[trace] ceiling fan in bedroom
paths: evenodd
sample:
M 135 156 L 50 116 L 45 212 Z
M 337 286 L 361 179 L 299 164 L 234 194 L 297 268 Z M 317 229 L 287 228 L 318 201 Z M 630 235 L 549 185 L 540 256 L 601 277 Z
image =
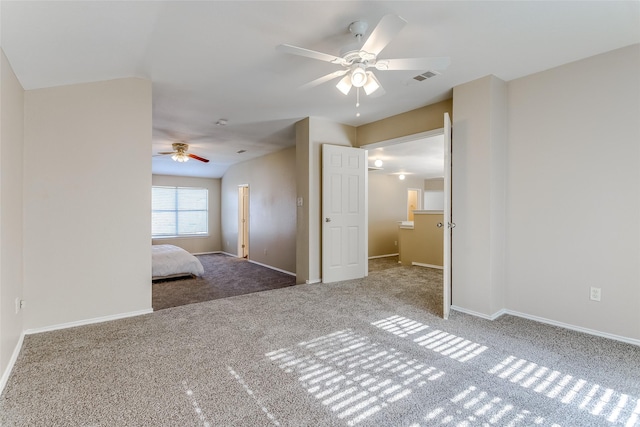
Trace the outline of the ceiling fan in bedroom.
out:
M 336 56 L 287 44 L 282 44 L 276 47 L 280 51 L 332 63 L 342 67 L 341 69 L 316 79 L 302 86 L 301 89 L 308 89 L 342 76 L 336 86 L 343 94 L 347 95 L 353 86 L 357 88 L 357 107 L 359 103 L 359 89 L 363 89 L 367 95 L 377 92 L 376 94 L 384 94 L 384 90 L 373 72 L 369 68 L 374 68 L 378 71 L 419 70 L 430 70 L 437 71 L 446 69 L 450 63 L 450 57 L 434 57 L 391 59 L 382 59 L 377 57 L 381 52 L 401 30 L 407 22 L 404 18 L 393 14 L 384 15 L 366 40 L 362 42 L 363 37 L 369 25 L 363 21 L 356 21 L 351 23 L 348 28 L 355 38 L 356 42 L 345 47 L 341 51 L 340 56 Z
M 191 158 L 198 160 L 202 162 L 208 163 L 210 161 L 208 159 L 201 157 L 192 153 L 188 153 L 189 145 L 183 142 L 177 142 L 172 144 L 173 151 L 167 152 L 160 152 L 154 157 L 158 156 L 162 156 L 171 155 L 172 160 L 179 162 L 187 162 Z

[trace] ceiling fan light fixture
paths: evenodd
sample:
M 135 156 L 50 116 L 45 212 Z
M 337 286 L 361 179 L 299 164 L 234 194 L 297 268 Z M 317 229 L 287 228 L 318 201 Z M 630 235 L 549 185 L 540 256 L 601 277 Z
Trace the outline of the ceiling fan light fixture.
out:
M 341 91 L 345 96 L 349 93 L 352 86 L 351 79 L 351 75 L 347 75 L 341 79 L 336 86 L 337 89 Z
M 173 160 L 179 162 L 186 162 L 189 160 L 189 156 L 186 153 L 182 152 L 178 152 L 174 154 L 173 153 L 172 158 Z
M 376 91 L 380 86 L 380 85 L 377 79 L 374 74 L 370 71 L 365 74 L 367 74 L 367 78 L 366 82 L 363 86 L 363 88 L 366 94 L 369 95 Z
M 351 84 L 356 87 L 360 87 L 364 86 L 368 79 L 368 78 L 367 74 L 363 68 L 359 67 L 356 67 L 351 73 Z

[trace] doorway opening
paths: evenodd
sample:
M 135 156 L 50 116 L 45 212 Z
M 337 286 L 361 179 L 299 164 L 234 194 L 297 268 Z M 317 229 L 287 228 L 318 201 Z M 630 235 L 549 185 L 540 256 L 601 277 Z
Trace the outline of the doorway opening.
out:
M 422 189 L 418 188 L 409 188 L 407 191 L 407 221 L 414 221 L 414 211 L 422 209 Z
M 239 257 L 248 259 L 249 255 L 249 188 L 248 184 L 238 186 L 238 243 L 237 252 Z
M 445 309 L 445 285 L 444 272 L 451 261 L 444 259 L 446 230 L 442 226 L 445 221 L 445 197 L 450 196 L 450 192 L 444 190 L 447 165 L 445 129 L 443 128 L 368 145 L 360 147 L 368 150 L 369 178 L 369 257 L 389 260 L 383 268 L 391 267 L 392 261 L 397 260 L 402 268 L 413 266 L 434 272 L 428 276 L 438 283 L 429 283 L 429 310 L 447 317 L 449 311 Z

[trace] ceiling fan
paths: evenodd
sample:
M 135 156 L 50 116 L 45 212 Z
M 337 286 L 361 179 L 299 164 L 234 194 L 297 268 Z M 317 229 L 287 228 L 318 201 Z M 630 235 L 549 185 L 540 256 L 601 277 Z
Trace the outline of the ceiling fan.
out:
M 408 21 L 398 15 L 388 14 L 382 18 L 366 40 L 362 44 L 362 38 L 368 27 L 367 23 L 363 21 L 356 21 L 350 24 L 349 29 L 356 39 L 356 45 L 352 44 L 342 49 L 340 56 L 336 56 L 286 44 L 282 44 L 276 47 L 280 51 L 332 63 L 343 67 L 342 69 L 316 79 L 302 86 L 301 90 L 311 88 L 339 77 L 343 76 L 336 86 L 341 92 L 347 95 L 352 87 L 361 88 L 369 95 L 379 90 L 382 95 L 384 90 L 373 72 L 367 69 L 374 68 L 379 71 L 410 70 L 445 70 L 451 62 L 449 57 L 435 57 L 392 59 L 381 59 L 377 56 L 401 30 Z
M 209 160 L 205 158 L 199 156 L 188 152 L 189 145 L 185 143 L 181 142 L 177 142 L 172 144 L 173 151 L 169 152 L 159 152 L 157 156 L 161 156 L 170 155 L 174 161 L 181 162 L 185 162 L 192 158 L 208 164 Z

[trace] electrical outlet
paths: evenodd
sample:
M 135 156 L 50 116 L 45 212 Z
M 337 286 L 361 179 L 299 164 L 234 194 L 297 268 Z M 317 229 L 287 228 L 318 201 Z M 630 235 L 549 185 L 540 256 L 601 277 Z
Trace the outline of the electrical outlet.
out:
M 590 290 L 590 299 L 594 301 L 601 301 L 601 288 L 593 287 L 591 287 Z
M 394 241 L 394 245 L 397 246 L 397 241 Z

